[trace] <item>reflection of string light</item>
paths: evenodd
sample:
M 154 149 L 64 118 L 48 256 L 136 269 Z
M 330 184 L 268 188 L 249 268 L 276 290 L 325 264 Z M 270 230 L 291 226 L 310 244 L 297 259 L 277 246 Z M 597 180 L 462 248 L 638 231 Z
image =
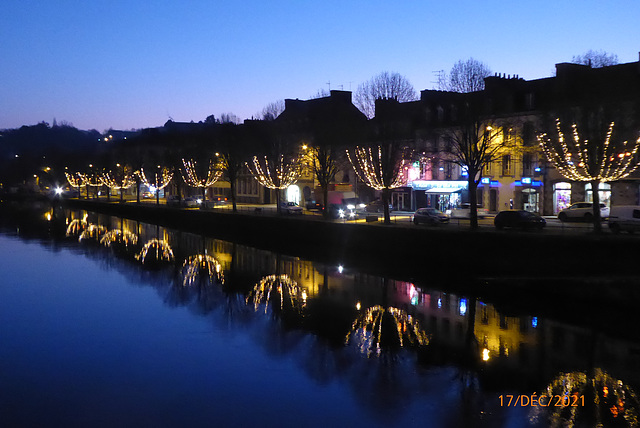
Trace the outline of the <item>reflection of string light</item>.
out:
M 85 228 L 80 235 L 79 241 L 91 239 L 99 240 L 103 234 L 104 235 L 108 230 L 103 226 L 92 224 L 88 224 Z
M 638 426 L 638 416 L 640 409 L 640 402 L 632 388 L 600 369 L 596 368 L 593 377 L 589 377 L 586 373 L 580 372 L 563 373 L 552 380 L 545 390 L 539 394 L 544 406 L 531 406 L 530 421 L 534 424 L 538 424 L 544 413 L 548 419 L 548 426 L 557 427 L 574 426 L 578 420 L 591 419 L 586 421 L 591 426 L 625 426 L 634 427 Z M 592 406 L 584 402 L 588 399 L 593 400 Z M 548 400 L 552 400 L 548 406 Z
M 307 296 L 306 291 L 287 275 L 283 274 L 281 275 L 270 275 L 263 278 L 258 282 L 249 295 L 246 300 L 247 304 L 251 302 L 254 304 L 254 309 L 257 311 L 260 304 L 264 304 L 266 312 L 272 299 L 276 298 L 275 293 L 279 298 L 279 310 L 285 309 L 285 302 L 292 309 L 298 312 L 302 311 L 306 305 L 306 300 Z
M 79 235 L 86 228 L 87 224 L 86 219 L 82 218 L 84 219 L 75 219 L 70 222 L 67 228 L 66 232 L 66 236 L 70 236 Z
M 131 245 L 136 245 L 138 241 L 138 237 L 134 234 L 127 231 L 123 232 L 117 229 L 109 231 L 104 235 L 100 241 L 100 244 L 110 248 L 113 243 L 121 243 L 128 247 Z
M 348 344 L 352 340 L 356 342 L 361 353 L 371 356 L 372 354 L 379 355 L 383 346 L 391 341 L 395 342 L 394 344 L 402 347 L 406 345 L 417 346 L 423 346 L 429 343 L 428 335 L 421 329 L 418 322 L 404 311 L 397 308 L 391 307 L 386 309 L 381 306 L 377 305 L 369 308 L 355 320 L 352 326 L 351 331 L 347 334 L 345 342 Z M 384 337 L 391 331 L 396 331 L 396 337 L 392 338 Z
M 167 241 L 164 240 L 152 239 L 145 244 L 138 255 L 135 258 L 143 263 L 147 262 L 149 255 L 153 256 L 155 261 L 164 261 L 171 262 L 174 258 L 173 252 Z
M 206 274 L 210 282 L 216 280 L 222 284 L 224 281 L 222 266 L 215 258 L 208 255 L 199 254 L 190 257 L 186 259 L 183 265 L 183 286 L 191 286 L 201 274 Z

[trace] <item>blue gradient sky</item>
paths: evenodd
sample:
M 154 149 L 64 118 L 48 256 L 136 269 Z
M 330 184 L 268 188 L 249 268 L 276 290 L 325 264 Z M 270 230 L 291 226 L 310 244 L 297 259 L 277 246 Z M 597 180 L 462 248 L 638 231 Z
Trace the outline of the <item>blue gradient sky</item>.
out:
M 224 1 L 120 1 L 66 0 L 50 1 L 4 0 L 0 6 L 0 128 L 12 128 L 44 121 L 66 121 L 81 129 L 127 129 L 160 126 L 170 118 L 177 121 L 202 121 L 210 114 L 233 113 L 247 119 L 274 100 L 288 98 L 306 99 L 322 88 L 355 90 L 358 84 L 383 70 L 396 71 L 406 76 L 418 90 L 433 88 L 436 70 L 449 70 L 457 60 L 473 57 L 486 63 L 494 71 L 532 79 L 550 76 L 556 64 L 593 48 L 617 54 L 621 62 L 637 61 L 640 48 L 640 0 L 601 1 L 587 0 L 490 1 L 465 0 L 433 1 Z

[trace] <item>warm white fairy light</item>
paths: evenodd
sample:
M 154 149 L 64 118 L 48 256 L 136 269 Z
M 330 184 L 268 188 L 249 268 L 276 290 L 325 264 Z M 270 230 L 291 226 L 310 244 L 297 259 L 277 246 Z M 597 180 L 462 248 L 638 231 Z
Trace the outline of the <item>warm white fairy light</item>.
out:
M 254 303 L 254 309 L 257 311 L 260 305 L 265 304 L 264 309 L 266 313 L 271 300 L 279 297 L 279 309 L 283 311 L 286 302 L 289 308 L 301 313 L 306 305 L 307 294 L 305 289 L 300 286 L 286 274 L 281 275 L 270 275 L 263 278 L 258 282 L 249 295 L 246 300 L 247 304 Z
M 158 167 L 157 172 L 153 173 L 153 171 L 150 175 L 151 180 L 145 175 L 144 168 L 141 168 L 139 172 L 140 177 L 147 187 L 154 187 L 156 190 L 156 192 L 166 187 L 171 181 L 173 177 L 173 172 L 170 168 L 164 167 Z
M 82 219 L 75 219 L 70 222 L 67 228 L 66 232 L 66 236 L 72 236 L 79 235 L 87 226 L 86 216 Z
M 577 125 L 572 125 L 572 137 L 567 140 L 561 129 L 561 124 L 558 118 L 556 125 L 558 135 L 557 144 L 549 138 L 548 134 L 542 134 L 538 136 L 539 143 L 548 161 L 554 164 L 561 175 L 568 179 L 576 181 L 595 181 L 606 182 L 619 180 L 628 176 L 638 168 L 636 156 L 640 143 L 640 137 L 634 142 L 624 141 L 617 144 L 612 144 L 611 139 L 615 123 L 610 123 L 607 133 L 603 142 L 597 142 L 581 139 L 579 135 Z
M 376 190 L 391 189 L 403 186 L 405 184 L 404 169 L 405 160 L 403 156 L 398 159 L 394 162 L 385 163 L 382 147 L 378 145 L 373 147 L 356 147 L 351 155 L 350 150 L 346 150 L 347 156 L 351 164 L 359 179 L 363 181 L 368 186 Z
M 282 153 L 275 161 L 269 161 L 266 155 L 262 161 L 255 155 L 251 163 L 247 162 L 246 165 L 253 177 L 262 185 L 270 189 L 284 190 L 296 182 L 300 174 L 301 164 L 301 159 L 297 157 L 292 158 L 287 160 Z
M 165 261 L 169 262 L 174 259 L 174 255 L 172 250 L 169 244 L 166 240 L 152 239 L 143 246 L 140 252 L 135 258 L 140 261 L 144 264 L 149 256 L 153 256 L 155 261 Z
M 65 171 L 65 175 L 70 186 L 74 188 L 78 188 L 85 185 L 84 178 L 84 174 L 77 172 L 73 174 L 66 172 Z
M 121 166 L 118 163 L 116 171 L 109 171 L 105 172 L 101 175 L 103 183 L 108 187 L 115 190 L 127 189 L 135 184 L 135 173 L 132 172 L 130 166 Z
M 83 185 L 86 185 L 94 187 L 98 187 L 103 185 L 106 183 L 104 183 L 102 174 L 92 173 L 88 173 L 86 174 L 82 173 L 78 173 L 78 176 L 82 179 Z
M 197 163 L 193 160 L 188 160 L 182 159 L 184 167 L 182 175 L 183 179 L 188 185 L 192 187 L 205 188 L 213 186 L 221 177 L 223 172 L 219 166 L 210 159 L 206 177 L 199 177 L 197 173 Z
M 84 229 L 80 235 L 78 240 L 80 241 L 92 239 L 98 240 L 108 231 L 104 226 L 92 224 L 88 224 Z
M 186 259 L 183 265 L 183 287 L 191 286 L 197 279 L 203 275 L 207 276 L 209 282 L 213 282 L 216 281 L 220 283 L 224 282 L 222 266 L 218 260 L 211 256 L 204 254 L 197 254 Z
M 382 349 L 381 344 L 383 337 L 383 324 L 386 315 L 387 322 L 394 322 L 397 335 L 397 340 L 400 347 L 405 346 L 405 342 L 414 346 L 423 346 L 429 344 L 429 337 L 420 327 L 419 323 L 411 316 L 406 313 L 406 311 L 392 307 L 386 309 L 381 306 L 377 305 L 367 309 L 364 313 L 355 320 L 350 331 L 347 335 L 345 341 L 347 344 L 352 341 L 356 342 L 359 351 L 369 357 L 373 354 L 379 355 Z
M 530 422 L 537 425 L 541 423 L 551 427 L 574 427 L 577 421 L 590 422 L 590 426 L 608 426 L 618 422 L 615 426 L 637 427 L 639 423 L 640 402 L 634 390 L 622 381 L 614 378 L 600 368 L 595 368 L 592 377 L 583 372 L 577 372 L 563 373 L 553 379 L 544 390 L 537 394 L 538 406 L 531 405 Z
M 130 232 L 126 231 L 121 231 L 117 229 L 108 231 L 101 239 L 99 243 L 107 247 L 111 247 L 111 245 L 115 243 L 119 243 L 124 244 L 127 248 L 131 245 L 136 245 L 138 241 L 138 237 L 134 234 Z

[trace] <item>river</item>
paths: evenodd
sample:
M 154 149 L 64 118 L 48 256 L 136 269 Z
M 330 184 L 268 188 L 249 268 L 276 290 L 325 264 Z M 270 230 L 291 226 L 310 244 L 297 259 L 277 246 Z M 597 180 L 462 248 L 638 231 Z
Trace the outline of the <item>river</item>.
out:
M 344 265 L 329 265 L 130 220 L 77 210 L 52 211 L 45 206 L 26 210 L 3 210 L 0 238 L 0 416 L 3 426 L 194 426 L 210 426 L 491 427 L 561 426 L 564 422 L 591 427 L 597 420 L 607 426 L 633 426 L 640 405 L 634 392 L 640 384 L 640 341 L 633 328 L 619 328 L 615 318 L 605 325 L 526 305 L 487 301 L 480 294 L 459 295 L 445 283 L 424 278 L 411 282 L 376 275 Z

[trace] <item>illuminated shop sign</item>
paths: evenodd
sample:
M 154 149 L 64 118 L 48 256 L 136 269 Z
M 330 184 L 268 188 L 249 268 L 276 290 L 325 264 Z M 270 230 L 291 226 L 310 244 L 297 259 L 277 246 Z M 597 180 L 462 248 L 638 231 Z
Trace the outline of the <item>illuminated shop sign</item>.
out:
M 425 190 L 441 188 L 448 189 L 466 189 L 468 185 L 467 181 L 443 180 L 416 180 L 410 183 L 414 190 Z
M 481 184 L 490 184 L 490 178 L 489 178 L 486 177 L 481 179 Z
M 530 179 L 532 178 L 527 177 L 523 177 L 522 180 L 515 181 L 514 184 L 516 186 L 523 186 L 523 185 L 527 186 L 538 187 L 542 187 L 543 183 L 540 181 Z

